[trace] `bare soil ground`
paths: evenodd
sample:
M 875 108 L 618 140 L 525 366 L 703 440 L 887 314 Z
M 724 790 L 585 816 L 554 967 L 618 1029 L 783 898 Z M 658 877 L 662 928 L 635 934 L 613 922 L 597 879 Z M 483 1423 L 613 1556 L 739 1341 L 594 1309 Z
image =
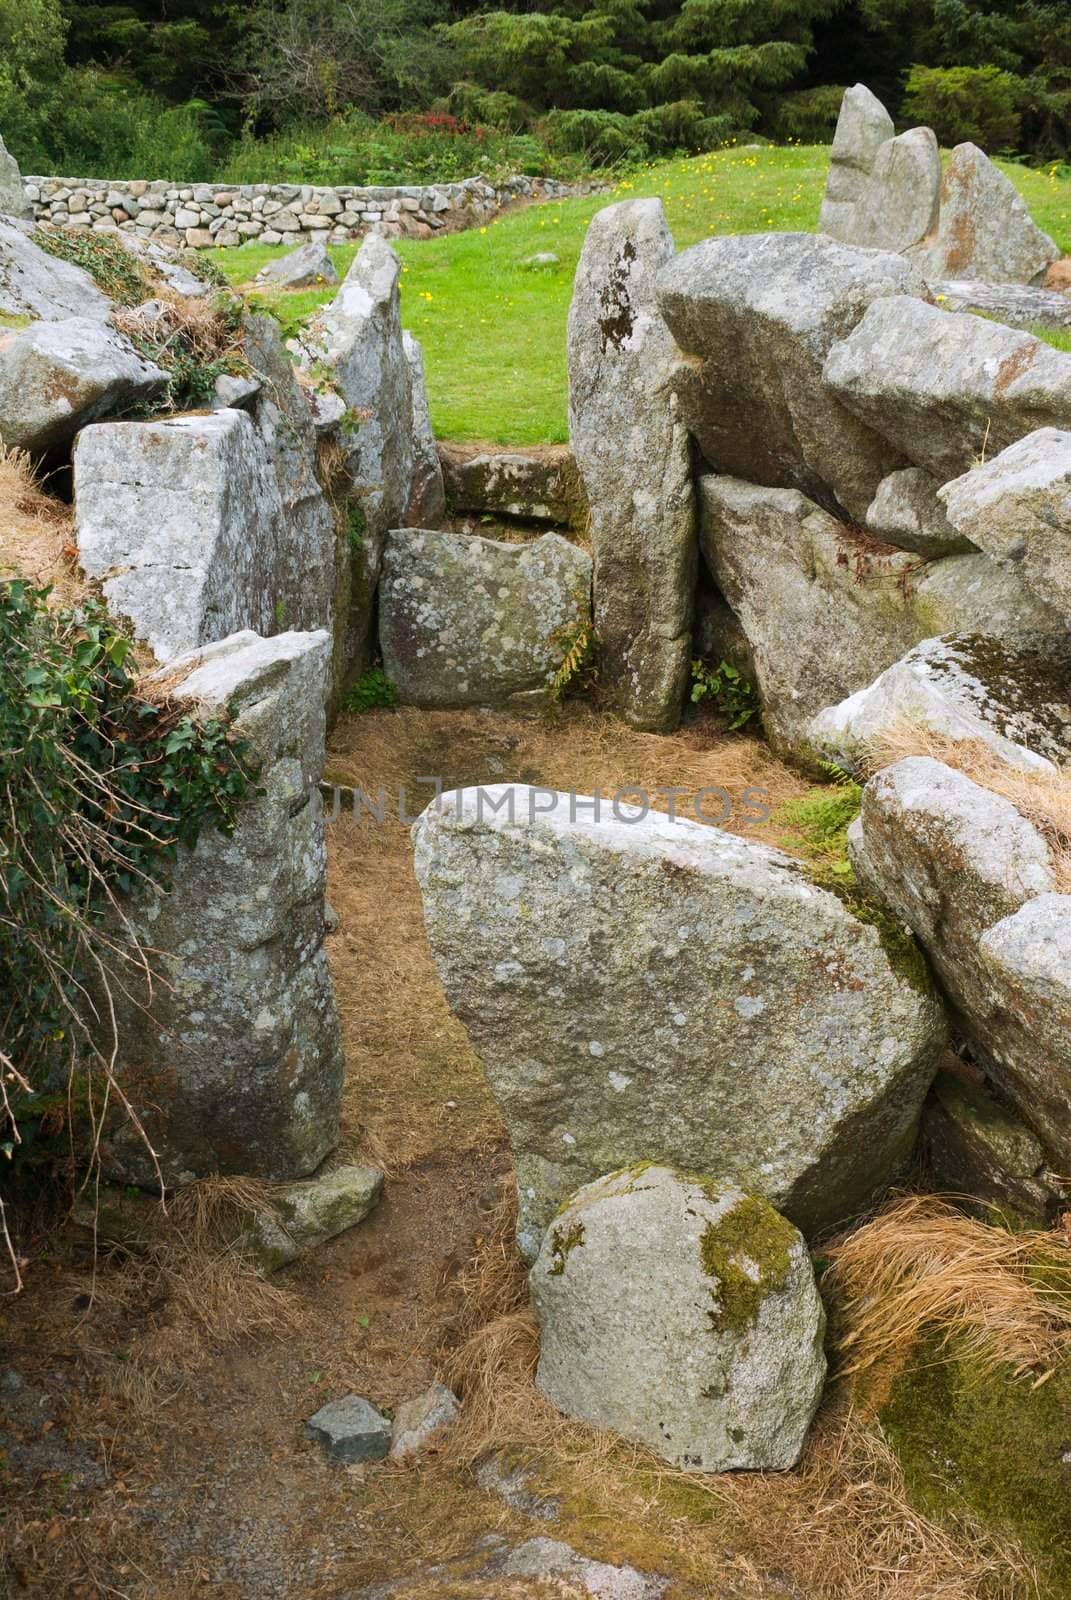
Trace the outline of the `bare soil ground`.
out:
M 94 1251 L 90 1229 L 51 1217 L 29 1225 L 27 1291 L 0 1309 L 0 1380 L 0 1595 L 138 1600 L 341 1600 L 369 1584 L 410 1575 L 405 1597 L 570 1594 L 569 1587 L 421 1575 L 426 1564 L 462 1556 L 489 1532 L 516 1540 L 548 1534 L 593 1557 L 668 1575 L 667 1600 L 720 1596 L 728 1600 L 1013 1600 L 1035 1593 L 1027 1563 L 977 1526 L 942 1531 L 911 1511 L 885 1445 L 833 1395 L 798 1473 L 701 1477 L 674 1472 L 635 1449 L 555 1416 L 531 1384 L 536 1336 L 510 1240 L 508 1152 L 502 1125 L 465 1035 L 444 1004 L 425 941 L 407 829 L 394 800 L 404 784 L 412 817 L 431 794 L 414 783 L 422 773 L 455 783 L 517 780 L 605 793 L 627 784 L 767 788 L 775 807 L 807 787 L 755 740 L 723 738 L 714 722 L 700 720 L 671 740 L 637 734 L 584 710 L 568 709 L 556 726 L 473 713 L 378 712 L 340 722 L 330 743 L 328 781 L 389 795 L 384 823 L 342 815 L 330 825 L 330 897 L 340 923 L 328 941 L 348 1057 L 344 1153 L 379 1160 L 389 1173 L 384 1201 L 371 1218 L 265 1286 L 220 1241 L 213 1219 L 250 1198 L 234 1183 L 199 1184 L 163 1218 L 151 1202 L 124 1194 L 108 1198 L 130 1225 L 109 1228 L 126 1242 Z M 442 1446 L 410 1466 L 332 1467 L 302 1435 L 302 1421 L 326 1400 L 352 1389 L 390 1408 L 440 1374 L 460 1389 L 463 1419 Z M 492 1448 L 533 1465 L 535 1487 L 562 1502 L 553 1524 L 513 1510 L 477 1483 L 474 1466 Z M 726 825 L 774 844 L 778 829 L 738 810 Z

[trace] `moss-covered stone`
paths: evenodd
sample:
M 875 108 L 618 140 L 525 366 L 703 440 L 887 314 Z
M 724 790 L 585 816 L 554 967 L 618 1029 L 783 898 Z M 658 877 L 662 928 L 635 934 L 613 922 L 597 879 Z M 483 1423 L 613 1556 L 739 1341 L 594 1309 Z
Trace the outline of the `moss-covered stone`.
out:
M 791 1246 L 798 1237 L 796 1230 L 768 1204 L 752 1196 L 745 1196 L 721 1220 L 707 1224 L 699 1247 L 704 1271 L 718 1282 L 715 1291 L 716 1309 L 710 1313 L 713 1328 L 741 1330 L 753 1324 L 767 1295 L 784 1289 L 791 1271 Z
M 585 1231 L 582 1222 L 575 1222 L 565 1228 L 553 1228 L 551 1238 L 552 1260 L 548 1270 L 553 1276 L 559 1276 L 564 1272 L 567 1260 L 572 1250 L 583 1244 Z

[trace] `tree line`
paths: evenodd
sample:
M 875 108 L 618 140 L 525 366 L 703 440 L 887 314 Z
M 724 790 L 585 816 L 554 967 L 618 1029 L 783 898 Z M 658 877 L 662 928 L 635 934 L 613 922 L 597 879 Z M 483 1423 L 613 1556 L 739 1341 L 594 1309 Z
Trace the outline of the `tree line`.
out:
M 885 100 L 902 125 L 926 121 L 944 144 L 970 137 L 991 151 L 1062 161 L 1071 147 L 1071 9 L 1064 0 L 530 0 L 491 10 L 467 0 L 0 0 L 0 133 L 26 170 L 119 177 L 250 178 L 354 174 L 353 182 L 417 163 L 417 175 L 431 176 L 481 155 L 534 170 L 556 163 L 595 166 L 711 147 L 729 137 L 819 142 L 830 138 L 843 86 L 861 79 Z M 420 171 L 420 141 L 437 173 Z

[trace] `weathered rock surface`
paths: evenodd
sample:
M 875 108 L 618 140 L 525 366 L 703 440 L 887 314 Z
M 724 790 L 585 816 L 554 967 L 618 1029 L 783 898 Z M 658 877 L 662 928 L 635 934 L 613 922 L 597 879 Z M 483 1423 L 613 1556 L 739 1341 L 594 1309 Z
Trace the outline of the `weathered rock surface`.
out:
M 674 245 L 659 199 L 620 202 L 599 212 L 589 226 L 578 266 L 568 324 L 570 440 L 590 510 L 594 568 L 594 611 L 603 689 L 630 726 L 664 732 L 677 726 L 688 680 L 696 565 L 696 531 L 690 443 L 673 386 L 682 362 L 658 309 L 655 290 L 657 272 L 674 258 Z
M 1071 296 L 1063 292 L 1016 283 L 998 284 L 961 279 L 931 281 L 930 288 L 935 298 L 945 310 L 956 312 L 980 312 L 1010 327 L 1031 330 L 1041 327 L 1056 329 L 1071 329 Z
M 305 1422 L 304 1429 L 306 1437 L 321 1445 L 330 1461 L 347 1464 L 357 1464 L 382 1460 L 388 1455 L 391 1439 L 391 1423 L 365 1398 L 351 1394 L 326 1404 Z
M 1037 428 L 1071 426 L 1071 354 L 1055 350 L 1033 336 L 969 314 L 949 313 L 915 298 L 877 300 L 848 335 L 831 348 L 822 376 L 829 390 L 864 423 L 884 435 L 890 446 L 943 482 L 965 472 L 982 456 L 990 457 Z
M 943 1035 L 942 1015 L 913 951 L 893 938 L 888 955 L 879 936 L 781 853 L 687 820 L 635 815 L 603 798 L 598 821 L 591 801 L 522 786 L 461 790 L 426 811 L 414 826 L 415 858 L 431 947 L 448 1000 L 468 1030 L 508 1124 L 517 1169 L 520 1243 L 529 1260 L 557 1206 L 579 1185 L 613 1169 L 649 1158 L 733 1178 L 811 1229 L 851 1214 L 897 1167 L 910 1142 Z
M 270 1208 L 257 1214 L 248 1242 L 253 1257 L 262 1271 L 269 1273 L 289 1264 L 320 1244 L 364 1220 L 379 1202 L 385 1176 L 379 1168 L 347 1164 L 308 1181 L 296 1183 L 272 1191 Z
M 407 526 L 419 528 L 438 528 L 442 523 L 446 508 L 443 474 L 432 427 L 422 348 L 418 340 L 408 332 L 403 332 L 403 345 L 410 372 L 412 403 L 412 440 L 413 464 L 405 522 Z
M 705 1471 L 790 1469 L 798 1460 L 822 1392 L 826 1366 L 823 1348 L 825 1318 L 806 1244 L 796 1229 L 768 1205 L 729 1183 L 690 1177 L 662 1166 L 644 1164 L 590 1183 L 572 1198 L 548 1227 L 529 1281 L 541 1332 L 537 1386 L 564 1413 L 621 1433 L 678 1467 Z
M 864 84 L 858 83 L 846 90 L 842 100 L 831 152 L 831 163 L 820 215 L 819 228 L 825 234 L 845 242 L 855 240 L 854 205 L 861 199 L 881 146 L 893 138 L 895 131 L 893 120 L 883 105 Z
M 269 261 L 257 274 L 256 281 L 277 288 L 293 289 L 321 285 L 335 285 L 339 283 L 339 275 L 323 241 L 315 238 L 283 256 Z
M 245 1173 L 283 1181 L 313 1172 L 337 1141 L 343 1063 L 333 989 L 323 953 L 325 856 L 319 782 L 324 758 L 324 698 L 331 640 L 326 633 L 286 633 L 266 640 L 246 631 L 192 653 L 157 674 L 171 694 L 216 717 L 231 707 L 234 733 L 249 742 L 248 761 L 260 770 L 255 785 L 243 800 L 232 836 L 205 831 L 192 851 L 182 847 L 170 873 L 170 887 L 151 885 L 124 907 L 133 935 L 155 952 L 162 977 L 148 997 L 128 974 L 128 994 L 116 994 L 121 1047 L 117 1069 L 126 1094 L 138 1112 L 168 1186 L 215 1173 Z M 110 1166 L 136 1182 L 154 1185 L 157 1166 L 134 1128 L 124 1125 L 108 1145 Z
M 591 557 L 554 532 L 527 544 L 509 544 L 473 536 L 405 529 L 392 531 L 386 543 L 380 597 L 380 638 L 384 667 L 404 703 L 428 706 L 541 704 L 569 648 L 590 624 Z
M 1048 771 L 1071 755 L 1071 650 L 1035 649 L 1027 645 L 1005 646 L 993 639 L 967 635 L 925 640 L 868 686 L 819 714 L 810 727 L 811 743 L 830 758 L 849 764 L 862 760 L 883 735 L 906 723 L 954 740 L 978 741 L 1009 764 Z
M 693 650 L 696 658 L 714 665 L 724 661 L 754 684 L 756 676 L 753 650 L 740 621 L 721 593 L 714 586 L 704 569 L 701 573 L 696 600 L 696 618 L 693 636 Z
M 1058 1172 L 1065 1174 L 1071 1161 L 1071 1125 L 1068 1118 L 1071 1086 L 1071 895 L 1044 893 L 984 932 L 977 949 L 994 1001 L 993 1020 L 986 1034 L 986 1063 L 994 1080 L 1040 1135 Z
M 908 467 L 893 472 L 880 483 L 866 516 L 866 528 L 885 542 L 931 559 L 968 551 L 975 547 L 948 522 L 944 509 L 937 496 L 941 483 L 919 467 Z
M 941 157 L 936 137 L 930 128 L 916 127 L 882 144 L 877 153 L 870 177 L 855 206 L 849 242 L 875 249 L 903 252 L 922 241 L 937 225 L 939 196 L 941 187 Z
M 348 669 L 360 672 L 371 658 L 373 602 L 387 530 L 404 523 L 413 476 L 413 407 L 410 369 L 402 339 L 399 300 L 400 263 L 388 244 L 375 234 L 366 237 L 334 299 L 310 324 L 306 340 L 314 361 L 331 371 L 348 409 L 344 435 L 356 512 L 349 591 L 346 601 L 345 656 Z
M 1048 1225 L 1059 1199 L 1059 1192 L 1047 1170 L 1042 1147 L 1034 1133 L 1000 1104 L 983 1084 L 970 1082 L 961 1072 L 940 1071 L 923 1116 L 923 1140 L 933 1187 L 942 1192 L 975 1198 L 985 1207 L 996 1206 L 1036 1225 Z
M 0 138 L 0 215 L 19 218 L 30 218 L 33 214 L 33 208 L 26 195 L 19 166 Z
M 142 357 L 128 340 L 103 322 L 80 316 L 60 321 L 40 321 L 17 331 L 0 328 L 0 441 L 9 448 L 20 448 L 36 453 L 61 445 L 73 438 L 79 428 L 123 404 L 154 398 L 167 387 L 168 374 Z
M 565 1542 L 537 1536 L 513 1547 L 501 1535 L 489 1534 L 477 1540 L 472 1551 L 443 1563 L 419 1568 L 414 1572 L 344 1597 L 350 1600 L 423 1600 L 429 1596 L 466 1595 L 524 1597 L 533 1596 L 587 1596 L 594 1600 L 660 1600 L 671 1580 L 624 1565 L 618 1566 L 586 1557 Z
M 956 146 L 945 170 L 940 191 L 940 213 L 934 237 L 923 242 L 913 257 L 927 279 L 955 278 L 1026 284 L 1041 283 L 1049 266 L 1062 254 L 1052 239 L 1037 227 L 1015 186 L 976 145 L 968 142 Z
M 20 226 L 9 217 L 0 215 L 0 316 L 8 319 L 57 320 L 76 317 L 96 321 L 106 320 L 112 305 L 85 271 L 48 253 L 33 242 L 28 228 Z
M 389 1454 L 394 1460 L 406 1460 L 422 1452 L 446 1428 L 456 1420 L 459 1408 L 457 1399 L 451 1390 L 441 1383 L 435 1382 L 424 1392 L 399 1406 L 393 1419 L 392 1438 Z
M 1071 432 L 1047 427 L 1024 437 L 993 458 L 943 487 L 941 495 L 951 524 L 995 561 L 1008 565 L 1042 599 L 1059 608 L 1071 627 Z
M 540 1494 L 537 1488 L 530 1487 L 535 1476 L 534 1466 L 526 1462 L 515 1462 L 504 1451 L 484 1457 L 475 1471 L 478 1485 L 487 1492 L 496 1494 L 510 1509 L 536 1520 L 555 1521 L 562 1510 L 560 1497 Z
M 693 358 L 677 378 L 683 417 L 708 463 L 720 472 L 762 484 L 799 490 L 829 510 L 843 509 L 861 523 L 883 477 L 904 463 L 902 447 L 881 436 L 874 418 L 858 419 L 822 381 L 823 362 L 873 306 L 890 305 L 895 326 L 906 297 L 921 292 L 921 281 L 901 256 L 849 248 L 824 237 L 798 233 L 710 238 L 675 257 L 659 273 L 658 304 L 680 348 Z
M 533 522 L 548 522 L 561 527 L 580 527 L 586 516 L 584 496 L 572 451 L 566 446 L 549 446 L 528 450 L 489 451 L 477 447 L 440 443 L 438 447 L 447 500 L 452 510 L 510 516 Z

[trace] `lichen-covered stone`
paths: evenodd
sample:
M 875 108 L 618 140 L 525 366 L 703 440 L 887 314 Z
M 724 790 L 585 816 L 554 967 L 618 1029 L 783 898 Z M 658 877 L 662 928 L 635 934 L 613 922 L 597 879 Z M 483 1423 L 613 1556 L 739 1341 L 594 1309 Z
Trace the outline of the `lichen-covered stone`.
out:
M 513 1546 L 499 1534 L 489 1533 L 477 1539 L 471 1550 L 447 1561 L 425 1565 L 406 1575 L 350 1594 L 346 1600 L 428 1600 L 428 1597 L 465 1596 L 486 1600 L 496 1597 L 546 1596 L 587 1597 L 591 1600 L 660 1600 L 669 1586 L 669 1578 L 587 1557 L 568 1544 L 545 1537 L 533 1537 Z
M 922 241 L 936 227 L 941 183 L 941 157 L 936 137 L 930 128 L 917 127 L 885 142 L 878 149 L 870 176 L 854 208 L 850 243 L 876 249 L 903 252 Z
M 293 289 L 323 285 L 338 285 L 339 276 L 323 240 L 314 237 L 294 250 L 270 261 L 258 272 L 256 281 L 274 288 Z
M 830 349 L 822 373 L 827 389 L 863 423 L 884 436 L 887 445 L 943 482 L 964 473 L 984 456 L 988 458 L 1038 428 L 1071 426 L 1071 354 L 1057 350 L 1031 335 L 973 315 L 948 312 L 917 298 L 876 299 L 852 330 Z
M 391 1439 L 391 1422 L 364 1397 L 349 1394 L 320 1408 L 304 1425 L 305 1436 L 322 1446 L 329 1460 L 350 1465 L 378 1461 L 387 1457 Z
M 683 363 L 655 302 L 658 270 L 673 260 L 674 246 L 660 199 L 620 202 L 599 212 L 588 226 L 576 276 L 568 323 L 570 440 L 590 511 L 594 570 L 594 619 L 600 647 L 600 677 L 603 693 L 632 727 L 668 732 L 678 724 L 688 679 L 697 553 L 690 441 L 679 411 L 674 380 Z
M 459 1408 L 457 1398 L 450 1389 L 437 1381 L 423 1392 L 399 1406 L 393 1419 L 392 1438 L 389 1454 L 393 1460 L 407 1460 L 420 1453 L 456 1420 Z
M 41 249 L 30 236 L 31 230 L 0 214 L 0 319 L 60 320 L 74 317 L 104 322 L 111 310 L 111 304 L 86 271 Z
M 166 884 L 147 885 L 123 908 L 133 935 L 153 951 L 161 976 L 149 995 L 132 971 L 116 996 L 120 1045 L 116 1074 L 141 1120 L 168 1186 L 215 1173 L 246 1173 L 283 1181 L 313 1172 L 337 1141 L 343 1065 L 335 1000 L 323 947 L 325 852 L 319 784 L 324 753 L 324 699 L 331 638 L 325 633 L 287 633 L 267 640 L 245 631 L 173 662 L 157 676 L 170 694 L 215 717 L 231 707 L 234 733 L 249 744 L 247 760 L 258 774 L 229 837 L 208 829 L 192 850 L 181 846 Z M 136 1130 L 124 1122 L 108 1143 L 109 1166 L 138 1183 L 156 1183 L 156 1164 Z
M 881 540 L 932 559 L 968 551 L 976 547 L 947 521 L 942 503 L 937 499 L 940 482 L 921 468 L 909 467 L 897 470 L 881 481 L 866 515 L 866 528 Z
M 1010 566 L 1038 596 L 1061 611 L 1071 630 L 1071 432 L 1048 427 L 1030 434 L 940 490 L 950 523 L 994 560 Z
M 894 321 L 900 304 L 921 291 L 921 280 L 900 256 L 887 252 L 854 249 L 810 233 L 711 237 L 676 256 L 658 275 L 658 304 L 681 350 L 692 357 L 677 378 L 683 417 L 708 463 L 719 472 L 764 485 L 796 489 L 829 510 L 842 509 L 861 523 L 882 479 L 904 462 L 899 448 L 889 444 L 871 419 L 859 420 L 821 380 L 826 354 L 849 334 L 873 305 L 890 305 Z
M 19 330 L 0 327 L 0 440 L 6 447 L 41 452 L 67 443 L 84 425 L 120 407 L 152 399 L 164 391 L 169 377 L 160 367 L 142 357 L 132 344 L 108 324 L 86 317 L 73 317 L 60 321 L 39 321 Z
M 415 861 L 431 948 L 448 1000 L 468 1030 L 509 1128 L 517 1172 L 520 1243 L 530 1260 L 556 1207 L 580 1184 L 646 1157 L 735 1179 L 811 1230 L 851 1215 L 896 1170 L 908 1147 L 943 1037 L 942 1010 L 906 941 L 863 921 L 783 854 L 682 817 L 641 816 L 603 794 L 596 819 L 592 800 L 519 785 L 457 791 L 426 811 L 414 827 Z
M 1032 220 L 1025 202 L 1014 185 L 976 145 L 968 142 L 955 146 L 941 182 L 939 218 L 934 237 L 922 241 L 913 257 L 927 279 L 976 279 L 994 283 L 1041 283 L 1049 266 L 1060 257 L 1060 249 Z
M 549 1225 L 529 1280 L 541 1332 L 536 1384 L 559 1410 L 639 1443 L 679 1468 L 716 1472 L 734 1469 L 784 1469 L 796 1465 L 822 1392 L 826 1366 L 823 1351 L 824 1314 L 804 1239 L 772 1206 L 729 1183 L 690 1176 L 659 1165 L 645 1164 L 592 1182 L 573 1196 Z
M 418 340 L 408 332 L 403 331 L 403 346 L 410 371 L 412 403 L 412 442 L 413 460 L 408 502 L 404 520 L 407 526 L 422 528 L 440 528 L 445 516 L 446 504 L 443 474 L 432 426 L 422 348 Z
M 378 1167 L 346 1165 L 322 1174 L 313 1179 L 273 1189 L 269 1205 L 257 1213 L 245 1245 L 262 1272 L 270 1273 L 294 1261 L 311 1249 L 366 1219 L 382 1195 L 384 1174 Z
M 809 739 L 815 749 L 846 766 L 862 761 L 883 736 L 902 725 L 915 726 L 957 741 L 977 741 L 1011 765 L 1050 771 L 1071 754 L 1071 646 L 1006 645 L 975 634 L 925 639 L 867 687 L 820 713 L 811 724 Z
M 822 232 L 842 242 L 855 242 L 855 206 L 864 193 L 879 150 L 896 133 L 893 120 L 884 106 L 863 83 L 858 83 L 844 91 L 832 146 L 830 167 L 820 214 L 819 227 Z
M 422 706 L 533 705 L 543 702 L 568 651 L 590 626 L 591 557 L 554 532 L 526 544 L 510 544 L 474 536 L 405 529 L 392 531 L 386 543 L 380 597 L 380 637 L 384 667 L 403 702 Z
M 525 521 L 550 523 L 560 527 L 582 528 L 586 519 L 586 506 L 573 452 L 566 446 L 547 446 L 530 449 L 492 450 L 443 442 L 438 445 L 447 501 L 453 511 L 514 517 Z
M 939 1192 L 975 1199 L 986 1213 L 993 1208 L 1039 1227 L 1048 1224 L 1061 1197 L 1047 1170 L 1042 1145 L 1033 1132 L 993 1097 L 984 1084 L 970 1082 L 962 1071 L 943 1070 L 938 1075 L 923 1117 L 922 1135 L 931 1185 Z

